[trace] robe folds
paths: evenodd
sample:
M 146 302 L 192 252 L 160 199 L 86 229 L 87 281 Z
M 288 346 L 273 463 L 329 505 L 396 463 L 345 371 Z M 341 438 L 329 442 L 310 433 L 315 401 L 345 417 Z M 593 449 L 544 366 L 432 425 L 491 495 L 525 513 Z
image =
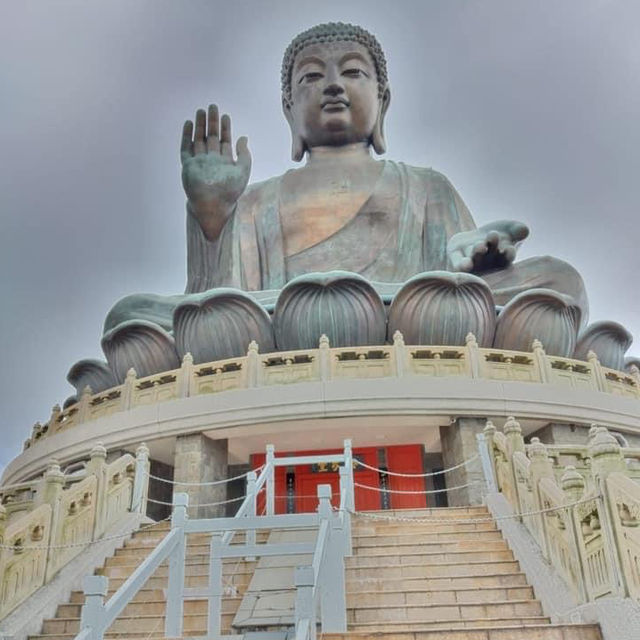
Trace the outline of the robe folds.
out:
M 301 274 L 320 271 L 341 270 L 359 273 L 371 281 L 400 283 L 420 272 L 447 269 L 446 245 L 452 234 L 476 228 L 466 206 L 446 177 L 430 169 L 418 168 L 391 161 L 383 161 L 383 168 L 369 197 L 354 217 L 337 232 L 295 255 L 285 256 L 282 228 L 279 212 L 282 176 L 249 187 L 217 240 L 212 243 L 206 239 L 197 221 L 190 213 L 187 219 L 188 253 L 188 279 L 186 293 L 194 293 L 221 286 L 237 287 L 249 291 L 280 289 L 291 279 Z

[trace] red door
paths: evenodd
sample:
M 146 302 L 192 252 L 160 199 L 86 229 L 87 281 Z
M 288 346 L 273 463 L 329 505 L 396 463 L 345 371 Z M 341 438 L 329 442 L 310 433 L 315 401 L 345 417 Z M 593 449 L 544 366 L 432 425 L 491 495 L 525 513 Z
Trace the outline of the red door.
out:
M 386 452 L 387 456 L 387 465 L 388 471 L 409 474 L 420 474 L 424 473 L 422 445 L 400 445 L 388 447 Z M 398 493 L 390 493 L 390 503 L 392 509 L 425 508 L 427 505 L 425 493 L 406 494 Z M 404 477 L 389 475 L 388 480 L 389 488 L 393 491 L 424 492 L 426 487 L 424 477 Z

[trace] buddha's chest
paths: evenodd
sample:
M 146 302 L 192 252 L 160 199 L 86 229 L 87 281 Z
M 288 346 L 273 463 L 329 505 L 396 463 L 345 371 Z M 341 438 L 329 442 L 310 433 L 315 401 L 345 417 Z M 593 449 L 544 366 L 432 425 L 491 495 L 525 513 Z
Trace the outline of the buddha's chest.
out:
M 352 170 L 328 169 L 321 171 L 302 170 L 288 173 L 283 180 L 280 198 L 280 218 L 283 234 L 285 256 L 294 255 L 329 238 L 350 223 L 358 214 L 373 194 L 380 172 L 380 167 L 375 165 L 369 169 Z

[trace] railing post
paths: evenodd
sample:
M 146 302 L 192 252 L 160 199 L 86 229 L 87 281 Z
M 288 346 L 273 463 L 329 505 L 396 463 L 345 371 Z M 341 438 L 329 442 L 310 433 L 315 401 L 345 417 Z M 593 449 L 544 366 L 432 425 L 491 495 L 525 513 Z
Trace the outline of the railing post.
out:
M 551 369 L 549 361 L 541 341 L 535 338 L 532 343 L 532 350 L 535 362 L 536 362 L 539 373 L 541 383 L 549 383 L 551 380 Z
M 481 378 L 481 373 L 480 368 L 481 360 L 479 348 L 476 337 L 473 333 L 469 332 L 466 336 L 465 340 L 466 352 L 469 369 L 469 374 L 471 378 Z
M 328 522 L 328 535 L 323 563 L 316 578 L 319 583 L 316 588 L 320 588 L 321 615 L 322 633 L 339 633 L 347 631 L 344 555 L 343 533 L 339 526 L 339 518 L 334 515 L 331 506 L 331 485 L 321 485 L 317 488 L 319 503 L 318 511 L 321 519 Z
M 319 359 L 320 381 L 328 381 L 331 377 L 331 364 L 330 343 L 328 337 L 324 334 L 322 334 L 319 340 Z
M 587 355 L 587 359 L 592 368 L 592 375 L 595 388 L 600 391 L 607 392 L 607 381 L 601 364 L 596 353 L 594 351 L 590 350 Z
M 185 536 L 184 527 L 187 519 L 188 493 L 176 493 L 173 497 L 173 510 L 171 522 L 172 530 L 179 529 L 178 540 L 169 558 L 169 563 L 166 616 L 165 621 L 165 636 L 170 637 L 181 637 L 183 629 L 185 557 Z
M 103 640 L 105 630 L 104 627 L 104 598 L 108 592 L 108 578 L 104 576 L 88 575 L 83 579 L 83 588 L 85 597 L 85 601 L 81 609 L 80 630 L 90 629 L 90 640 Z
M 88 385 L 83 388 L 78 403 L 78 412 L 77 417 L 78 423 L 86 422 L 89 418 L 91 397 L 92 397 L 93 392 L 90 386 Z
M 222 582 L 222 559 L 220 555 L 222 544 L 222 536 L 219 532 L 214 532 L 211 537 L 210 546 L 209 579 L 208 614 L 208 639 L 220 638 L 221 630 L 222 602 L 223 589 Z
M 150 463 L 149 462 L 149 450 L 144 442 L 136 450 L 136 459 L 134 483 L 132 497 L 131 511 L 139 514 L 143 516 L 146 515 L 147 500 L 148 492 Z
M 249 343 L 246 358 L 247 371 L 246 378 L 246 384 L 248 388 L 254 388 L 260 386 L 261 371 L 259 353 L 259 344 L 253 340 Z
M 300 566 L 295 568 L 294 581 L 296 587 L 295 608 L 294 615 L 296 635 L 296 640 L 300 640 L 298 635 L 300 627 L 307 621 L 308 625 L 308 636 L 309 640 L 315 640 L 316 636 L 316 621 L 315 608 L 313 600 L 313 590 L 315 579 L 313 566 Z
M 275 514 L 275 469 L 274 465 L 275 451 L 274 445 L 268 444 L 266 448 L 266 462 L 267 468 L 266 491 L 266 514 L 270 516 Z
M 45 503 L 50 505 L 52 510 L 51 522 L 49 530 L 48 543 L 49 547 L 54 547 L 62 543 L 58 538 L 58 533 L 60 529 L 60 519 L 64 517 L 60 512 L 60 503 L 61 497 L 64 487 L 64 475 L 57 460 L 51 459 L 45 473 L 43 479 L 40 489 L 42 493 L 38 498 L 38 503 Z M 60 552 L 54 548 L 48 548 L 47 555 L 45 577 L 44 579 L 45 583 L 52 579 L 56 569 L 54 561 L 56 553 Z M 41 544 L 47 544 L 46 538 Z
M 130 409 L 133 403 L 133 397 L 134 389 L 137 377 L 137 374 L 134 368 L 131 368 L 127 371 L 125 380 L 121 388 L 121 410 L 125 411 Z
M 246 485 L 246 495 L 250 497 L 248 512 L 248 517 L 255 517 L 257 514 L 257 502 L 256 487 L 257 475 L 253 470 L 247 474 Z M 256 544 L 256 532 L 254 528 L 246 531 L 246 544 L 252 546 Z
M 95 517 L 93 535 L 93 540 L 97 539 L 103 534 L 106 523 L 105 513 L 107 500 L 108 481 L 106 469 L 106 463 L 107 451 L 101 442 L 97 442 L 90 452 L 90 458 L 86 469 L 88 474 L 93 474 L 96 478 L 97 484 L 95 506 Z
M 354 471 L 354 466 L 352 446 L 352 439 L 344 439 L 344 465 L 348 472 L 347 481 L 348 479 L 347 492 L 347 509 L 352 512 L 355 511 L 354 488 L 354 479 L 353 475 Z
M 188 351 L 184 356 L 181 362 L 179 388 L 178 393 L 179 397 L 190 397 L 191 383 L 193 373 L 193 355 Z
M 344 508 L 341 514 L 343 521 L 344 553 L 347 557 L 352 555 L 351 522 L 351 514 L 345 502 Z M 339 468 L 340 482 L 340 494 L 345 493 L 345 498 L 348 499 L 349 471 L 344 465 Z
M 404 376 L 407 371 L 407 353 L 403 335 L 399 330 L 396 330 L 393 335 L 393 349 L 395 365 L 395 374 L 398 378 Z
M 492 446 L 492 442 L 488 441 L 484 431 L 476 434 L 479 455 L 488 493 L 497 493 L 497 488 L 492 463 L 489 450 L 489 446 Z

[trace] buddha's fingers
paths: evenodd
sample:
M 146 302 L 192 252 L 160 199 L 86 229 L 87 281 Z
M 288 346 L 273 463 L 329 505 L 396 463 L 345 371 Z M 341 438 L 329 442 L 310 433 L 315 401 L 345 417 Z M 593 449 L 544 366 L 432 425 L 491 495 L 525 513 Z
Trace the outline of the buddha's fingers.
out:
M 220 146 L 220 153 L 225 156 L 232 158 L 231 133 L 231 121 L 228 114 L 224 114 L 221 119 Z
M 193 155 L 193 143 L 192 139 L 193 135 L 193 121 L 187 120 L 183 126 L 180 151 L 181 161 L 184 163 L 187 159 Z
M 236 164 L 240 165 L 246 168 L 248 173 L 250 171 L 251 167 L 252 160 L 250 152 L 248 148 L 248 139 L 246 136 L 242 136 L 237 140 L 236 147 L 236 151 L 237 159 Z
M 469 272 L 473 267 L 473 262 L 471 258 L 465 255 L 461 249 L 456 249 L 450 252 L 449 258 L 453 272 Z
M 220 153 L 219 126 L 219 114 L 217 105 L 211 104 L 208 108 L 208 128 L 206 140 L 207 148 L 207 152 Z
M 194 143 L 194 155 L 205 153 L 206 149 L 206 112 L 202 109 L 198 109 L 196 113 Z

